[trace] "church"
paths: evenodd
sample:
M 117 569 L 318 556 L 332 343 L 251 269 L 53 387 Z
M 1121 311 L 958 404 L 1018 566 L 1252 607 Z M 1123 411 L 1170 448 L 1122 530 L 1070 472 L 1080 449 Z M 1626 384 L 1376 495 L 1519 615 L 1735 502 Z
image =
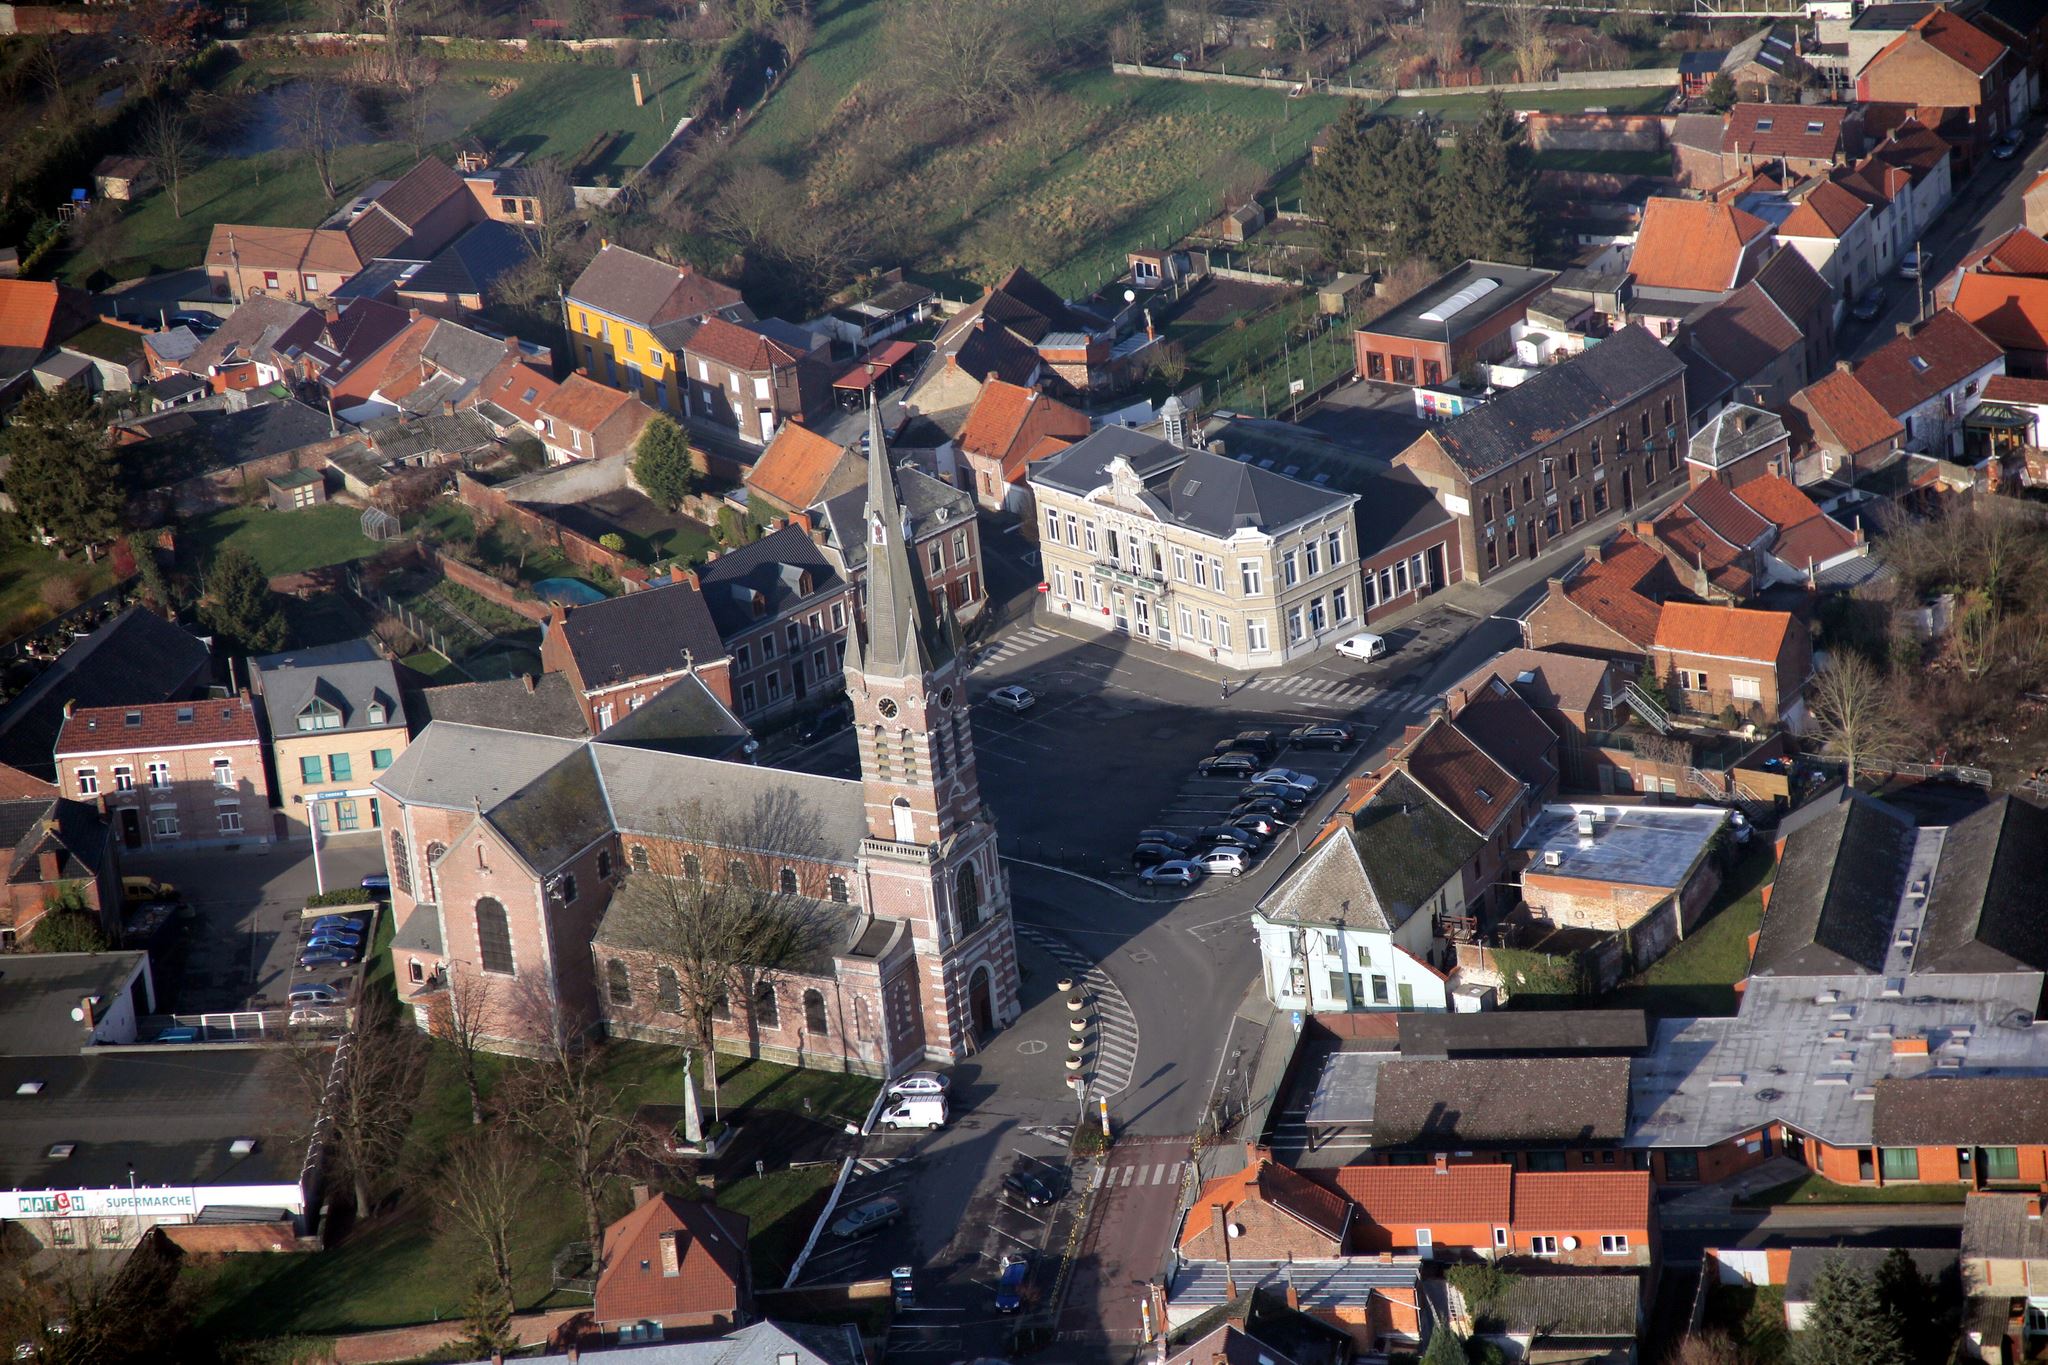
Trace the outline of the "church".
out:
M 766 972 L 736 972 L 741 990 L 719 989 L 714 1030 L 720 1051 L 883 1076 L 965 1058 L 1022 1012 L 1008 882 L 977 781 L 966 671 L 952 620 L 935 612 L 913 565 L 895 478 L 876 415 L 870 413 L 867 533 L 870 559 L 863 627 L 851 635 L 844 675 L 860 752 L 860 779 L 829 778 L 679 752 L 676 743 L 642 741 L 661 707 L 652 705 L 595 739 L 572 739 L 435 720 L 376 781 L 393 808 L 388 837 L 397 990 L 423 1028 L 449 1010 L 473 1010 L 489 1045 L 514 1051 L 534 1037 L 543 998 L 616 1036 L 690 1044 L 693 967 L 672 934 L 651 934 L 645 908 L 659 878 L 679 878 L 702 889 L 769 888 L 762 899 L 803 920 L 807 945 Z M 693 676 L 675 685 L 704 706 L 718 706 Z

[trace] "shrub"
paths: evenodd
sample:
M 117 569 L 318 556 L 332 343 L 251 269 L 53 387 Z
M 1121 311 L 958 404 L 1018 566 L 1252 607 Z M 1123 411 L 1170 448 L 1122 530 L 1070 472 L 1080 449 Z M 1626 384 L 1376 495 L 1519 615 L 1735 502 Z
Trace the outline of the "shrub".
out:
M 305 904 L 308 909 L 340 905 L 354 905 L 372 902 L 376 899 L 374 894 L 359 887 L 347 887 L 316 893 L 307 897 Z
M 84 586 L 76 577 L 68 575 L 50 577 L 40 587 L 38 595 L 43 604 L 54 614 L 60 615 L 77 607 L 85 600 Z
M 616 532 L 608 532 L 600 535 L 599 542 L 600 546 L 616 553 L 622 553 L 625 548 L 624 538 Z
M 113 945 L 94 916 L 82 910 L 59 908 L 50 911 L 37 920 L 28 938 L 28 951 L 40 953 L 105 952 Z

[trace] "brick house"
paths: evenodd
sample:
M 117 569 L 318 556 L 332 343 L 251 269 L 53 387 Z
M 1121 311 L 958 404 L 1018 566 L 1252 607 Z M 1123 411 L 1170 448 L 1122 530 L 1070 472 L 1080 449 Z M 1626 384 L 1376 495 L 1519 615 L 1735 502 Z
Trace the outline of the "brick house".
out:
M 1663 554 L 1627 530 L 1605 543 L 1586 546 L 1581 560 L 1547 581 L 1545 597 L 1523 616 L 1523 644 L 1532 649 L 1639 661 L 1651 654 L 1661 601 L 1682 594 L 1682 587 Z
M 271 795 L 256 708 L 246 692 L 238 697 L 140 704 L 132 707 L 68 708 L 54 748 L 59 793 L 106 810 L 123 847 L 155 849 L 272 842 L 269 820 Z
M 1477 1258 L 1610 1269 L 1653 1266 L 1657 1244 L 1651 1180 L 1646 1171 L 1617 1169 L 1534 1171 L 1502 1163 L 1458 1163 L 1439 1153 L 1433 1165 L 1353 1165 L 1332 1172 L 1336 1186 L 1355 1207 L 1353 1246 L 1360 1252 L 1387 1251 L 1453 1261 Z
M 208 645 L 188 631 L 137 604 L 71 646 L 0 710 L 0 763 L 38 778 L 55 777 L 52 750 L 68 718 L 67 707 L 119 707 L 136 698 L 162 702 L 203 695 L 213 675 Z
M 933 608 L 948 610 L 964 623 L 972 621 L 987 602 L 987 587 L 983 570 L 978 524 L 971 496 L 906 463 L 895 471 L 901 505 L 909 520 L 908 534 L 913 563 Z M 869 561 L 864 513 L 867 503 L 865 489 L 846 492 L 815 505 L 806 515 L 813 536 L 842 577 L 859 588 L 864 581 Z
M 555 603 L 545 625 L 541 651 L 543 672 L 564 675 L 573 689 L 590 735 L 602 732 L 685 676 L 695 674 L 722 705 L 732 705 L 731 663 L 696 582 L 687 576 L 683 581 L 580 606 Z
M 212 230 L 204 263 L 214 297 L 241 302 L 260 295 L 305 302 L 322 302 L 337 291 L 365 265 L 348 233 L 338 229 L 216 224 Z
M 1700 122 L 1702 133 L 1711 128 L 1711 138 L 1673 142 L 1680 184 L 1706 191 L 1763 167 L 1779 167 L 1788 177 L 1824 176 L 1837 166 L 1853 163 L 1863 152 L 1862 115 L 1854 106 L 1741 102 L 1733 106 L 1724 116 L 1682 115 L 1680 119 Z
M 1254 1147 L 1242 1171 L 1206 1181 L 1185 1214 L 1177 1246 L 1179 1254 L 1192 1259 L 1312 1260 L 1341 1256 L 1350 1248 L 1354 1209 L 1345 1197 L 1313 1181 Z
M 559 461 L 600 459 L 630 452 L 656 411 L 630 394 L 593 381 L 580 373 L 571 375 L 535 405 L 540 435 L 552 458 Z
M 1677 478 L 1686 427 L 1685 364 L 1640 328 L 1630 325 L 1596 347 L 1536 375 L 1479 406 L 1423 434 L 1396 457 L 1395 464 L 1412 472 L 1460 521 L 1460 563 L 1465 581 L 1481 582 L 1520 559 L 1536 557 L 1554 538 L 1652 495 L 1660 480 Z
M 661 1339 L 665 1329 L 726 1329 L 745 1325 L 753 1316 L 753 1288 L 748 1257 L 749 1218 L 705 1200 L 682 1200 L 666 1193 L 650 1195 L 641 1187 L 638 1206 L 604 1230 L 602 1265 L 593 1294 L 591 1320 L 598 1331 L 623 1343 Z
M 1948 306 L 2006 353 L 2006 374 L 2035 378 L 2048 377 L 2048 278 L 1972 271 L 1961 273 L 1946 292 Z
M 1567 1171 L 1592 1165 L 1630 1167 L 1632 1161 L 1618 1152 L 1628 1132 L 1630 1059 L 1623 1057 L 1557 1056 L 1532 1058 L 1465 1058 L 1445 1060 L 1392 1060 L 1381 1064 L 1367 1164 L 1396 1165 L 1423 1163 L 1438 1153 L 1450 1153 L 1450 1164 L 1499 1162 L 1521 1171 Z
M 680 410 L 679 343 L 701 319 L 714 316 L 734 322 L 751 320 L 754 316 L 737 291 L 686 266 L 675 266 L 606 242 L 564 295 L 573 362 L 593 378 L 638 395 L 655 408 Z
M 1847 362 L 1839 362 L 1837 368 L 1794 396 L 1786 413 L 1793 442 L 1793 477 L 1800 486 L 1811 486 L 1838 476 L 1851 484 L 1858 471 L 1873 473 L 1897 460 L 1904 450 L 1905 428 L 1856 378 Z
M 326 836 L 382 828 L 382 808 L 367 786 L 407 747 L 409 729 L 395 666 L 360 641 L 268 656 L 251 661 L 251 682 L 262 702 L 271 762 L 271 781 L 284 838 L 308 837 L 313 827 Z
M 1955 312 L 1944 308 L 1919 325 L 1900 324 L 1899 333 L 1857 364 L 1853 372 L 1866 391 L 1901 425 L 1906 448 L 1952 460 L 1962 453 L 1963 420 L 1991 376 L 2007 372 L 2004 350 Z
M 672 1043 L 694 1032 L 677 1007 L 676 972 L 690 969 L 648 943 L 628 911 L 635 877 L 740 881 L 811 901 L 828 938 L 806 962 L 757 977 L 716 1026 L 720 1050 L 883 1076 L 964 1057 L 1021 1014 L 1007 880 L 977 786 L 963 660 L 917 588 L 886 459 L 871 465 L 868 613 L 857 642 L 849 642 L 844 680 L 863 745 L 860 781 L 829 778 L 697 756 L 668 747 L 523 735 L 434 722 L 376 784 L 397 806 L 388 848 L 401 994 L 423 1023 L 449 1004 L 444 981 L 466 977 L 494 988 L 485 1032 L 495 1046 L 513 1046 L 534 1028 L 512 997 L 532 984 L 561 1000 L 574 1019 L 601 1019 L 611 1034 Z M 700 799 L 768 845 L 793 830 L 799 847 L 739 846 L 677 822 Z
M 718 316 L 704 317 L 678 332 L 673 342 L 681 411 L 717 424 L 731 426 L 742 441 L 766 445 L 787 420 L 812 421 L 831 412 L 831 374 L 828 339 L 776 321 L 733 322 Z
M 1628 267 L 1634 278 L 1635 299 L 1642 312 L 1672 310 L 1717 300 L 1752 279 L 1778 245 L 1767 222 L 1732 205 L 1715 201 L 1654 197 L 1646 201 Z M 1651 303 L 1666 305 L 1664 310 L 1649 309 Z
M 1733 487 L 1711 479 L 1698 484 L 1651 522 L 1634 526 L 1635 535 L 1664 554 L 1673 572 L 1698 599 L 1741 605 L 1773 585 L 1811 582 L 1825 570 L 1869 552 L 1861 537 L 1829 516 L 1791 481 L 1767 472 Z
M 1673 601 L 1662 603 L 1652 644 L 1652 658 L 1659 677 L 1674 682 L 1686 712 L 1713 717 L 1731 708 L 1739 715 L 1783 723 L 1795 732 L 1803 728 L 1806 710 L 1802 692 L 1812 672 L 1810 636 L 1804 624 L 1790 614 Z
M 1722 881 L 1721 864 L 1713 855 L 1728 814 L 1719 807 L 1675 808 L 1574 803 L 1546 806 L 1516 845 L 1524 866 L 1521 878 L 1523 906 L 1516 913 L 1545 928 L 1583 930 L 1609 936 L 1617 952 L 1605 958 L 1614 977 L 1645 968 L 1686 937 L 1698 924 Z
M 98 919 L 107 933 L 118 934 L 124 909 L 117 847 L 106 818 L 92 803 L 58 796 L 54 787 L 38 782 L 41 793 L 0 796 L 0 847 L 5 849 L 4 900 L 0 900 L 0 952 L 13 951 L 51 904 L 61 898 L 76 903 Z
M 1496 678 L 1512 687 L 1559 739 L 1557 762 L 1562 786 L 1598 790 L 1599 751 L 1594 737 L 1615 727 L 1615 716 L 1607 701 L 1618 691 L 1622 680 L 1610 660 L 1541 649 L 1513 648 L 1497 656 L 1448 688 L 1449 693 L 1471 693 Z
M 848 624 L 860 608 L 856 590 L 800 525 L 788 524 L 751 543 L 707 561 L 696 570 L 703 600 L 727 659 L 735 713 L 748 724 L 801 706 L 814 695 L 838 693 Z
M 866 460 L 853 448 L 827 438 L 800 421 L 785 421 L 744 478 L 750 505 L 756 499 L 782 514 L 801 512 L 822 501 L 866 486 Z
M 1969 128 L 1965 156 L 1970 161 L 2009 125 L 2011 116 L 2007 87 L 2011 77 L 2006 46 L 1949 9 L 1938 6 L 1883 47 L 1855 77 L 1857 101 L 1959 111 Z
M 1527 318 L 1529 304 L 1556 281 L 1557 272 L 1470 259 L 1443 274 L 1413 296 L 1352 333 L 1357 374 L 1373 381 L 1434 387 L 1450 381 L 1476 363 L 1504 360 L 1513 354 L 1512 328 Z
M 1045 458 L 1088 436 L 1093 428 L 1087 415 L 1041 392 L 992 377 L 985 382 L 955 442 L 975 503 L 984 510 L 1030 513 L 1026 469 L 1031 462 Z

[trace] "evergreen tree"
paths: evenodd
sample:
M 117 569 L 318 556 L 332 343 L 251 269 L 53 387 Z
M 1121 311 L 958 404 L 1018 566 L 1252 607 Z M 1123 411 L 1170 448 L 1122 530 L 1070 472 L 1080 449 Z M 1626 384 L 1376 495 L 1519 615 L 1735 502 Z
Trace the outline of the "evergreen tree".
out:
M 1737 101 L 1737 90 L 1731 77 L 1725 72 L 1718 72 L 1710 81 L 1705 94 L 1705 101 L 1709 109 L 1718 113 L 1726 113 Z
M 88 392 L 68 387 L 49 393 L 31 391 L 14 412 L 2 439 L 10 460 L 5 485 L 23 519 L 51 539 L 62 553 L 83 551 L 89 560 L 120 532 L 126 501 L 118 462 Z
M 513 1305 L 506 1301 L 503 1290 L 489 1274 L 480 1274 L 465 1304 L 464 1313 L 465 1332 L 459 1341 L 470 1359 L 486 1359 L 506 1352 L 518 1345 L 517 1335 L 511 1328 Z
M 636 442 L 633 475 L 646 495 L 672 512 L 692 490 L 695 482 L 695 472 L 687 439 L 681 428 L 669 417 L 658 414 L 649 421 Z
M 1812 1285 L 1810 1303 L 1803 1330 L 1798 1333 L 1792 1349 L 1792 1365 L 1910 1365 L 1899 1322 L 1880 1297 L 1876 1278 L 1860 1275 L 1838 1256 L 1825 1259 Z
M 175 607 L 173 591 L 155 555 L 154 547 L 144 544 L 136 556 L 137 592 L 144 602 L 159 612 L 170 613 Z
M 1446 1322 L 1438 1321 L 1433 1327 L 1427 1344 L 1420 1358 L 1419 1365 L 1467 1365 L 1467 1359 L 1463 1344 Z
M 1922 1276 L 1907 1250 L 1892 1247 L 1877 1270 L 1875 1279 L 1876 1291 L 1885 1311 L 1899 1324 L 1908 1357 L 1917 1365 L 1942 1365 L 1956 1336 L 1953 1315 L 1954 1295 L 1944 1294 L 1939 1285 Z
M 1533 258 L 1539 225 L 1531 197 L 1532 174 L 1521 128 L 1496 92 L 1480 116 L 1461 130 L 1448 166 L 1440 177 L 1432 223 L 1432 257 L 1445 267 L 1469 258 L 1527 265 Z
M 1438 162 L 1434 141 L 1421 123 L 1369 119 L 1362 109 L 1353 108 L 1336 127 L 1326 147 L 1306 174 L 1304 190 L 1310 210 L 1322 220 L 1325 249 L 1338 261 L 1349 263 L 1355 252 L 1390 264 L 1424 255 L 1429 238 L 1429 197 Z
M 247 552 L 229 547 L 218 554 L 206 581 L 207 599 L 203 613 L 209 625 L 226 640 L 231 651 L 259 655 L 284 648 L 287 626 L 282 609 L 258 563 Z

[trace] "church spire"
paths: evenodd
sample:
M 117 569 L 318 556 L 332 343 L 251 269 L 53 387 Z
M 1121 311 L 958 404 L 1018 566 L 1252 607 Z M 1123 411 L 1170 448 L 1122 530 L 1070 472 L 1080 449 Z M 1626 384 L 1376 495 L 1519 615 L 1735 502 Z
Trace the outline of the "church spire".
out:
M 872 675 L 902 677 L 927 674 L 953 657 L 950 636 L 933 617 L 923 584 L 911 561 L 908 520 L 902 507 L 872 387 L 868 403 L 868 454 L 866 636 L 863 646 L 849 652 L 849 665 Z

